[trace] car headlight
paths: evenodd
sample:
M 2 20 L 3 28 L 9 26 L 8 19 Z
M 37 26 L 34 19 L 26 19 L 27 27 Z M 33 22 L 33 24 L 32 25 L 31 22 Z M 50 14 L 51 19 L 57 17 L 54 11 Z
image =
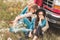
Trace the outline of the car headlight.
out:
M 60 0 L 54 0 L 54 7 L 55 9 L 59 9 L 60 11 Z

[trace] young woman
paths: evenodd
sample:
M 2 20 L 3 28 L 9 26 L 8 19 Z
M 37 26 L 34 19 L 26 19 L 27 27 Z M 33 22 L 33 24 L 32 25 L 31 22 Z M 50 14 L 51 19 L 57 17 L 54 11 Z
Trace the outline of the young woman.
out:
M 38 9 L 36 12 L 37 17 L 36 20 L 34 32 L 34 36 L 33 40 L 38 40 L 39 36 L 43 35 L 42 34 L 42 30 L 43 31 L 42 29 L 46 26 L 46 14 L 45 10 L 41 9 Z

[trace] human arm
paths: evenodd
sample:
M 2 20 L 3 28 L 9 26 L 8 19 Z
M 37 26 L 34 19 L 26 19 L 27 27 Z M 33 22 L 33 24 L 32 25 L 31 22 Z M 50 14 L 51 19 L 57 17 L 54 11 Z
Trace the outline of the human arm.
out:
M 18 19 L 25 18 L 25 17 L 29 17 L 33 14 L 31 13 L 27 13 L 25 14 L 24 14 L 18 17 Z
M 26 6 L 22 11 L 20 14 L 21 15 L 26 13 L 28 9 L 28 6 Z
M 46 17 L 46 26 L 42 28 L 43 33 L 44 32 L 49 28 L 49 25 Z
M 44 18 L 44 20 L 39 22 L 39 24 L 42 28 L 43 27 L 46 25 L 46 20 Z

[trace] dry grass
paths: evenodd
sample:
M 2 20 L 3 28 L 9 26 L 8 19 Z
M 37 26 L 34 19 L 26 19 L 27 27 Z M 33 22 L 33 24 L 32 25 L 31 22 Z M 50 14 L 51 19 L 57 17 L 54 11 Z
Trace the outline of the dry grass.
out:
M 60 40 L 60 29 L 56 29 L 56 28 L 49 28 L 45 33 L 43 37 L 44 40 Z M 7 40 L 8 37 L 12 38 L 12 40 L 18 40 L 21 36 L 22 35 L 23 38 L 25 40 L 23 33 L 17 33 L 15 34 L 15 33 L 11 33 L 6 31 L 5 32 L 0 32 L 0 40 L 2 39 L 2 40 Z M 7 25 L 9 26 L 6 22 L 2 23 L 0 22 L 1 25 L 4 24 L 4 26 Z M 29 38 L 28 40 L 33 40 Z M 2 28 L 5 28 L 5 27 L 2 27 Z M 0 28 L 0 29 L 2 29 Z M 22 34 L 20 35 L 20 34 Z M 40 39 L 39 40 L 40 40 Z
M 22 10 L 26 5 L 26 0 L 22 3 L 23 2 L 16 3 L 12 3 L 14 2 L 10 3 L 9 2 L 3 3 L 3 0 L 0 0 L 0 20 L 6 20 L 8 22 L 2 21 L 0 21 L 0 29 L 3 28 L 7 28 L 11 25 L 9 25 L 9 21 L 14 19 L 19 13 L 20 15 L 20 13 Z M 43 39 L 46 40 L 60 40 L 60 29 L 51 28 L 49 29 L 48 30 L 44 35 Z M 4 31 L 6 32 L 0 32 L 0 40 L 7 40 L 8 37 L 12 38 L 12 40 L 19 40 L 17 39 L 21 36 L 20 33 L 16 33 L 18 34 L 8 32 Z M 22 34 L 21 32 L 22 36 L 25 36 Z M 27 39 L 30 40 L 32 39 Z M 17 5 L 17 6 L 16 7 L 16 5 Z M 14 10 L 13 11 L 13 9 L 14 9 Z M 4 16 L 4 17 L 3 18 L 3 16 Z M 40 39 L 39 38 L 39 40 L 40 40 Z

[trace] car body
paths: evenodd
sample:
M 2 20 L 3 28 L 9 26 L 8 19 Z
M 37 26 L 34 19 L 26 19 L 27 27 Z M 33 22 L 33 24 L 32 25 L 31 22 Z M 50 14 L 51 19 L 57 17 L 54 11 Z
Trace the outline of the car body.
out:
M 43 6 L 43 7 L 46 11 L 47 12 L 47 16 L 49 23 L 50 24 L 52 25 L 48 25 L 56 28 L 60 28 L 60 0 L 41 0 L 39 1 L 43 2 L 40 6 L 44 5 Z M 37 0 L 37 2 L 38 2 L 38 1 Z

